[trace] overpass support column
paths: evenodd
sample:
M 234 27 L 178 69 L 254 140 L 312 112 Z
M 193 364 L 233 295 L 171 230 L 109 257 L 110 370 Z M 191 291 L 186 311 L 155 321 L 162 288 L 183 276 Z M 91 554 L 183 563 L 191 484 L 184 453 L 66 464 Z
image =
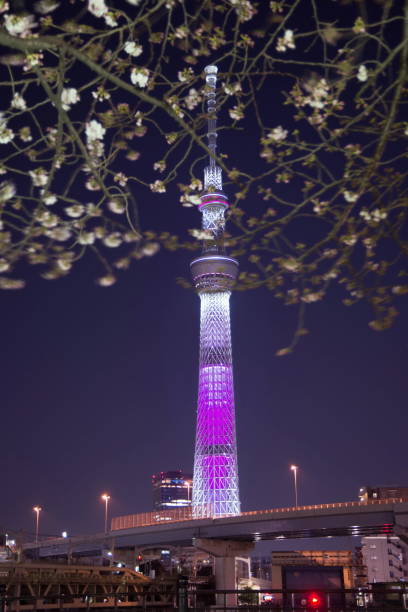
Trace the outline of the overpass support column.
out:
M 195 538 L 193 544 L 196 548 L 210 554 L 215 557 L 215 568 L 216 590 L 229 590 L 233 591 L 237 589 L 236 579 L 235 562 L 235 557 L 245 557 L 254 549 L 254 542 L 245 542 L 241 541 L 200 538 Z M 231 593 L 227 594 L 218 594 L 216 604 L 223 606 L 225 601 L 226 607 L 233 607 L 237 606 L 237 597 L 236 593 Z
M 394 504 L 394 522 L 395 520 L 394 529 L 394 534 L 399 537 L 406 544 L 408 544 L 408 513 L 406 509 L 406 504 L 404 504 L 404 509 L 402 510 Z

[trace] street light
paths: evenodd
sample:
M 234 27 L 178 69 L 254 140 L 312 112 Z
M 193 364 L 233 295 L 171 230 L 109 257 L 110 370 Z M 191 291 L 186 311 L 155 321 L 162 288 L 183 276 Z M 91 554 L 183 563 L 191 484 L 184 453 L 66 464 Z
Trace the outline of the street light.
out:
M 33 510 L 36 514 L 36 523 L 35 540 L 36 544 L 38 542 L 39 528 L 39 515 L 42 509 L 40 506 L 35 506 L 34 505 Z
M 297 476 L 298 466 L 294 465 L 291 465 L 290 468 L 293 472 L 294 474 L 294 478 L 295 498 L 295 507 L 298 507 L 298 497 L 297 480 Z
M 105 501 L 105 533 L 109 532 L 108 531 L 108 504 L 110 499 L 110 495 L 106 493 L 105 493 L 101 495 L 101 499 Z

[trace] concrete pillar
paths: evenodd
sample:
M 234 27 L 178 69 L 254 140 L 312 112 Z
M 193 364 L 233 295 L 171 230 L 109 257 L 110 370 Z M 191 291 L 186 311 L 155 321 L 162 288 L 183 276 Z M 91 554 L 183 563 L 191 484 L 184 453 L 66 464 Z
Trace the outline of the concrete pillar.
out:
M 215 557 L 215 568 L 216 590 L 229 590 L 233 591 L 237 589 L 235 566 L 235 558 L 245 556 L 254 548 L 254 542 L 237 541 L 200 538 L 195 538 L 192 543 L 197 549 L 205 551 Z M 231 593 L 227 594 L 218 594 L 216 604 L 221 606 L 232 607 L 237 606 L 237 597 L 236 593 Z
M 402 510 L 399 505 L 394 505 L 394 522 L 395 520 L 394 529 L 394 535 L 399 536 L 402 541 L 406 544 L 408 544 L 408 513 L 406 508 L 407 504 L 403 504 L 404 508 Z

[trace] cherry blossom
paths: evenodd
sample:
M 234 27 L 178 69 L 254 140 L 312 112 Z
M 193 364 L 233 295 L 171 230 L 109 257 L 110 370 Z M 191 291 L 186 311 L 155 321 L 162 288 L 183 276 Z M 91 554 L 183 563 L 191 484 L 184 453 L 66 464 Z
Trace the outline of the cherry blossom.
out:
M 92 92 L 92 95 L 97 101 L 102 102 L 102 101 L 110 99 L 111 97 L 110 93 L 102 86 L 99 86 L 97 90 Z
M 18 135 L 20 139 L 24 142 L 29 142 L 33 140 L 31 133 L 31 128 L 28 126 L 24 126 L 18 131 Z
M 72 267 L 72 262 L 67 259 L 57 259 L 57 267 L 61 269 L 60 270 L 65 272 L 69 271 Z
M 112 285 L 116 282 L 116 277 L 112 274 L 108 274 L 104 276 L 97 279 L 96 283 L 103 287 L 108 287 Z
M 357 75 L 357 79 L 362 82 L 363 82 L 367 81 L 368 77 L 368 72 L 366 67 L 364 66 L 366 65 L 360 65 L 358 71 Z
M 90 245 L 94 243 L 95 241 L 95 236 L 93 232 L 81 232 L 81 233 L 78 238 L 78 240 L 79 244 L 84 245 Z
M 143 255 L 148 256 L 152 256 L 156 254 L 159 250 L 160 249 L 160 245 L 156 242 L 149 242 L 151 243 L 147 243 L 142 247 L 142 251 Z
M 290 258 L 285 260 L 281 260 L 280 263 L 281 267 L 290 272 L 299 272 L 301 268 L 301 264 L 295 259 L 294 258 Z
M 32 180 L 34 186 L 45 186 L 48 180 L 48 174 L 46 170 L 42 167 L 39 167 L 32 171 L 29 171 L 29 174 Z
M 15 184 L 11 181 L 7 180 L 0 183 L 0 202 L 4 202 L 12 198 L 13 198 L 16 193 L 16 189 Z
M 24 64 L 22 69 L 26 72 L 30 71 L 32 68 L 40 65 L 43 59 L 43 53 L 38 52 L 40 53 L 30 53 L 25 56 Z
M 4 17 L 4 26 L 10 35 L 15 36 L 19 36 L 24 38 L 32 35 L 31 30 L 37 26 L 34 20 L 34 16 L 29 14 L 22 15 L 12 14 L 6 14 Z
M 192 111 L 201 102 L 202 98 L 201 96 L 195 88 L 190 88 L 189 91 L 188 95 L 184 100 L 184 102 L 188 110 Z
M 359 196 L 358 195 L 358 194 L 348 191 L 344 191 L 344 199 L 348 202 L 352 203 L 357 201 Z
M 0 112 L 0 144 L 6 144 L 12 141 L 15 135 L 13 131 L 12 130 L 8 128 L 7 123 L 2 112 Z
M 166 162 L 163 160 L 160 161 L 155 163 L 154 162 L 153 168 L 158 171 L 160 172 L 164 172 L 166 168 Z
M 98 17 L 102 17 L 108 12 L 108 8 L 105 3 L 105 0 L 89 0 L 88 3 L 88 9 L 94 16 Z
M 244 117 L 243 107 L 240 105 L 236 105 L 231 109 L 229 109 L 229 114 L 231 118 L 238 121 L 239 120 L 243 119 Z
M 242 90 L 241 84 L 237 81 L 235 83 L 231 83 L 225 84 L 223 86 L 224 92 L 228 95 L 234 95 L 239 94 Z
M 180 201 L 184 207 L 191 207 L 195 205 L 199 205 L 201 202 L 201 198 L 199 195 L 191 194 L 184 194 L 180 197 Z
M 194 73 L 191 67 L 190 67 L 178 72 L 178 80 L 181 82 L 185 82 L 190 80 L 194 77 Z
M 315 302 L 321 299 L 322 297 L 322 293 L 318 292 L 309 292 L 304 294 L 301 298 L 302 301 L 306 303 L 310 303 Z
M 103 238 L 103 244 L 108 247 L 111 248 L 115 248 L 119 246 L 122 242 L 122 238 L 120 233 L 119 232 L 116 232 L 109 234 Z
M 106 24 L 110 26 L 110 27 L 114 27 L 118 25 L 118 23 L 116 19 L 115 20 L 115 15 L 112 11 L 108 11 L 104 16 L 104 17 Z
M 248 21 L 253 17 L 256 12 L 255 8 L 249 0 L 229 0 L 231 5 L 236 11 L 240 21 Z
M 81 216 L 84 212 L 85 208 L 82 204 L 75 204 L 64 208 L 67 215 L 70 217 L 76 218 Z
M 267 135 L 269 139 L 278 142 L 285 140 L 288 134 L 288 131 L 284 129 L 279 125 L 271 130 Z
M 159 193 L 164 193 L 166 190 L 165 184 L 160 180 L 156 180 L 155 182 L 149 185 L 151 190 L 151 191 Z
M 124 47 L 124 51 L 130 55 L 134 57 L 137 57 L 142 54 L 143 50 L 143 47 L 133 41 L 129 41 L 125 43 Z
M 10 263 L 4 258 L 0 258 L 0 273 L 7 271 L 10 269 Z
M 62 242 L 67 241 L 71 236 L 72 235 L 70 230 L 68 227 L 64 227 L 60 226 L 60 227 L 53 228 L 53 229 L 47 232 L 48 236 L 52 238 L 57 241 Z
M 148 69 L 140 67 L 134 67 L 131 71 L 130 78 L 131 82 L 135 85 L 142 88 L 146 87 L 149 79 L 149 73 Z
M 25 282 L 24 280 L 1 277 L 0 280 L 0 288 L 3 289 L 11 289 L 11 290 L 24 288 L 25 286 Z
M 210 240 L 214 238 L 214 237 L 213 233 L 209 230 L 197 229 L 192 229 L 188 231 L 192 236 L 198 240 Z
M 278 38 L 276 46 L 276 50 L 280 52 L 286 52 L 287 49 L 294 49 L 296 48 L 294 40 L 294 34 L 292 30 L 288 29 L 284 31 L 284 36 Z
M 36 2 L 35 1 L 34 7 L 35 11 L 41 14 L 46 14 L 51 12 L 55 10 L 60 4 L 60 2 L 56 2 L 52 0 L 40 0 Z
M 386 219 L 388 215 L 386 210 L 377 208 L 371 211 L 371 212 L 364 208 L 359 213 L 362 218 L 368 223 L 377 224 Z
M 28 107 L 27 106 L 26 102 L 22 95 L 17 92 L 16 92 L 13 97 L 11 103 L 11 108 L 13 108 L 19 110 L 24 110 Z
M 74 88 L 63 88 L 61 94 L 61 98 L 62 108 L 65 110 L 69 110 L 72 104 L 79 102 L 80 98 L 78 91 Z
M 106 132 L 106 130 L 101 123 L 96 120 L 92 120 L 86 124 L 86 134 L 88 142 L 92 142 L 96 140 L 102 140 Z
M 57 196 L 54 194 L 49 193 L 46 195 L 42 195 L 42 200 L 45 205 L 49 206 L 54 205 L 57 201 Z
M 91 203 L 86 204 L 86 211 L 89 216 L 94 217 L 98 217 L 102 215 L 102 213 L 101 209 L 91 202 Z
M 115 174 L 114 179 L 115 182 L 124 187 L 127 184 L 128 178 L 123 172 L 119 172 Z
M 109 200 L 107 205 L 110 211 L 116 214 L 122 214 L 124 213 L 126 209 L 125 204 L 124 202 L 116 198 L 116 199 Z

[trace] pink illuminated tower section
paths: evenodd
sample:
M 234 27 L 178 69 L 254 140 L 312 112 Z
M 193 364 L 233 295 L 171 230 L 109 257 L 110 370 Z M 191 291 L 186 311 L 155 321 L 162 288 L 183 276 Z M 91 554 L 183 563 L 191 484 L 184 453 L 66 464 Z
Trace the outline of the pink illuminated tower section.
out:
M 208 145 L 211 153 L 208 166 L 204 169 L 204 189 L 199 206 L 202 217 L 202 228 L 205 232 L 202 254 L 191 262 L 192 277 L 201 302 L 199 379 L 192 504 L 194 518 L 232 516 L 240 513 L 233 379 L 229 300 L 232 287 L 238 275 L 238 262 L 225 254 L 223 241 L 225 222 L 224 214 L 229 205 L 222 188 L 222 169 L 215 163 L 216 140 L 216 101 L 215 96 L 217 77 L 217 66 L 206 66 L 208 126 Z

